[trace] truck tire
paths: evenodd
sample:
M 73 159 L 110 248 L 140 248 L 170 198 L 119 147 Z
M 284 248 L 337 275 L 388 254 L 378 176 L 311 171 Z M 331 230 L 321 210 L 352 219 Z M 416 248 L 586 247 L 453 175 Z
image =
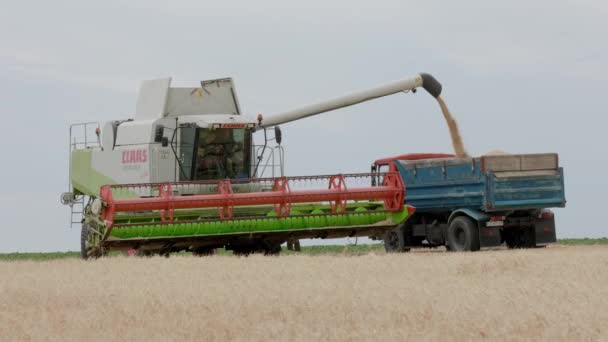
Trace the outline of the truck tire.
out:
M 536 246 L 534 232 L 533 228 L 519 228 L 521 229 L 512 230 L 505 232 L 505 243 L 509 249 L 524 248 L 535 248 Z
M 392 230 L 386 232 L 383 237 L 384 246 L 387 253 L 398 253 L 407 252 L 411 250 L 405 246 L 405 239 L 403 227 L 399 227 Z
M 447 231 L 447 246 L 450 251 L 477 251 L 480 249 L 479 230 L 474 221 L 468 217 L 464 216 L 460 216 L 453 219 L 449 225 Z
M 512 229 L 506 230 L 508 229 L 503 229 L 501 233 L 506 246 L 510 249 L 520 248 L 519 247 L 519 231 L 517 231 Z

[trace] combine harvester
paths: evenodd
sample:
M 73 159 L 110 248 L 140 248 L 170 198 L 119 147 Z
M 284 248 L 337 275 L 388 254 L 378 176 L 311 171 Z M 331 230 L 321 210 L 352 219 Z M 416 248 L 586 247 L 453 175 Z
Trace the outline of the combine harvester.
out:
M 135 250 L 142 255 L 189 251 L 202 256 L 222 247 L 239 254 L 258 252 L 269 254 L 279 253 L 282 243 L 297 244 L 298 239 L 364 236 L 379 238 L 403 224 L 415 209 L 404 204 L 405 185 L 398 171 L 362 174 L 284 177 L 280 129 L 278 125 L 381 97 L 422 87 L 436 98 L 441 92 L 441 85 L 429 74 L 420 74 L 413 77 L 264 118 L 261 114 L 254 119 L 242 115 L 232 79 L 203 80 L 198 88 L 171 88 L 171 78 L 143 82 L 133 119 L 107 122 L 102 129 L 98 123 L 75 124 L 70 127 L 70 191 L 62 194 L 62 203 L 71 207 L 72 224 L 81 224 L 81 252 L 83 258 L 102 256 L 111 250 Z M 252 134 L 263 130 L 264 142 L 263 146 L 254 146 Z M 274 126 L 274 138 L 269 138 L 267 130 Z M 268 146 L 273 139 L 277 146 Z

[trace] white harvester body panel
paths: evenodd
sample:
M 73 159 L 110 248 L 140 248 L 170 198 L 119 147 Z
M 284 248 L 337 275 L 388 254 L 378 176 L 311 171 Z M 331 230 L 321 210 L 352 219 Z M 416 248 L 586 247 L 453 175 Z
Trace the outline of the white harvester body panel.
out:
M 136 121 L 145 120 L 152 120 L 161 118 L 166 116 L 167 101 L 171 82 L 171 78 L 165 78 L 161 79 L 142 81 L 136 107 L 135 118 Z
M 112 179 L 117 183 L 138 183 L 151 182 L 150 175 L 150 144 L 139 144 L 141 145 L 121 146 L 117 146 L 114 150 L 110 151 L 94 150 L 92 153 L 91 163 L 94 170 Z
M 167 115 L 171 117 L 193 115 L 222 114 L 241 115 L 236 93 L 232 79 L 228 78 L 218 80 L 201 82 L 202 86 L 195 88 L 170 88 L 166 109 Z
M 171 78 L 165 78 L 153 80 L 143 81 L 141 86 L 136 108 L 135 121 L 154 119 L 159 119 L 165 117 L 177 117 L 195 115 L 221 114 L 240 115 L 240 108 L 233 80 L 229 78 L 201 81 L 201 87 L 184 87 L 174 88 L 170 87 L 171 83 Z
M 133 145 L 153 142 L 154 136 L 154 132 L 153 128 L 158 122 L 164 120 L 154 119 L 147 119 L 145 120 L 141 120 L 125 122 L 118 126 L 116 141 L 115 146 L 120 146 Z M 105 132 L 101 133 L 105 135 Z

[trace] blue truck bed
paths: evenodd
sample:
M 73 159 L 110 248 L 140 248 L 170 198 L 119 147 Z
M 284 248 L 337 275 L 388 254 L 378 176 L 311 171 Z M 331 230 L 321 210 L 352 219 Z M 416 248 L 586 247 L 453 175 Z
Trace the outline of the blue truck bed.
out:
M 504 211 L 523 209 L 538 209 L 554 207 L 564 207 L 566 202 L 565 198 L 563 169 L 559 167 L 557 154 L 528 154 L 524 155 L 485 156 L 478 158 L 444 158 L 421 160 L 396 160 L 395 164 L 406 185 L 406 202 L 416 207 L 418 212 L 427 212 L 451 210 L 466 208 L 485 212 Z

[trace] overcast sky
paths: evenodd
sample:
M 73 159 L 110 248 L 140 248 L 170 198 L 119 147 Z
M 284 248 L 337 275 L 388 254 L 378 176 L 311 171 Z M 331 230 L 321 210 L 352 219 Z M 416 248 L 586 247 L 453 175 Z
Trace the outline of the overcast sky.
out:
M 425 71 L 434 74 L 444 85 L 444 98 L 459 122 L 468 150 L 476 156 L 497 149 L 513 153 L 558 152 L 566 175 L 567 209 L 557 210 L 558 237 L 608 237 L 604 208 L 608 181 L 606 85 L 608 80 L 608 2 L 587 0 L 515 1 L 310 1 L 248 1 L 241 4 L 228 1 L 169 1 L 165 0 L 117 1 L 14 1 L 0 0 L 0 111 L 3 123 L 0 204 L 0 252 L 72 250 L 79 249 L 79 230 L 69 228 L 69 208 L 59 205 L 59 194 L 68 188 L 68 124 L 85 121 L 103 121 L 132 117 L 140 80 L 172 76 L 176 86 L 197 86 L 200 80 L 233 76 L 244 112 L 253 117 L 259 112 L 272 113 Z M 408 152 L 452 152 L 448 132 L 436 102 L 425 93 L 396 95 L 283 126 L 289 176 L 341 172 L 366 172 L 373 159 Z

